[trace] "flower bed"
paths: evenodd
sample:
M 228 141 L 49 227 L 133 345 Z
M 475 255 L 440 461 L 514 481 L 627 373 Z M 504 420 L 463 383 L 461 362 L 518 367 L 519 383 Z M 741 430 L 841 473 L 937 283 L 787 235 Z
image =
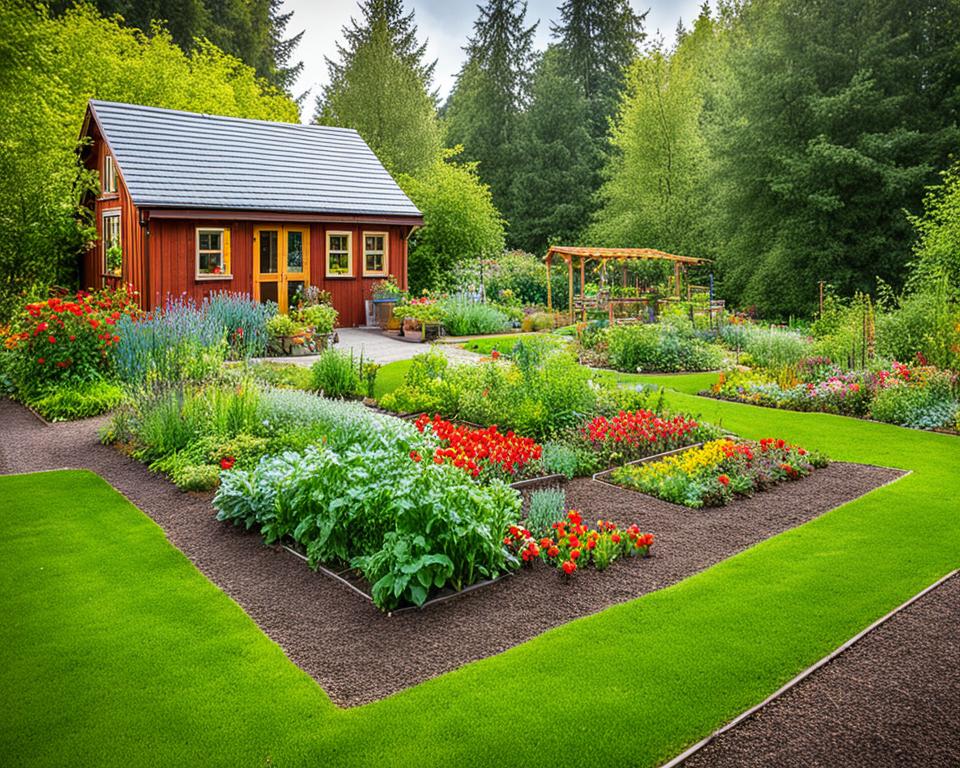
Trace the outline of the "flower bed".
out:
M 598 520 L 596 528 L 589 528 L 578 511 L 570 510 L 564 520 L 553 523 L 551 533 L 538 539 L 528 529 L 518 525 L 511 525 L 503 543 L 518 556 L 524 564 L 529 566 L 539 560 L 568 576 L 591 564 L 598 570 L 605 570 L 612 562 L 623 557 L 647 557 L 654 540 L 653 534 L 641 532 L 638 526 L 634 524 L 622 531 L 613 521 Z
M 827 464 L 827 460 L 822 456 L 786 442 L 782 439 L 766 438 L 758 442 L 723 439 L 711 441 L 702 446 L 654 461 L 617 468 L 610 478 L 616 484 L 655 496 L 666 501 L 694 508 L 725 505 L 738 496 L 749 496 L 782 481 L 798 479 Z
M 431 419 L 427 414 L 421 414 L 414 423 L 419 432 L 425 433 L 429 430 L 439 441 L 431 459 L 437 464 L 448 463 L 467 472 L 473 477 L 485 481 L 496 478 L 502 480 L 513 481 L 541 474 L 542 447 L 530 438 L 517 435 L 511 431 L 502 434 L 495 425 L 483 428 L 473 428 L 462 425 L 456 425 L 436 415 Z M 420 461 L 423 457 L 417 452 L 411 451 L 411 460 Z
M 607 466 L 624 461 L 631 461 L 696 443 L 717 436 L 717 429 L 684 416 L 662 417 L 650 410 L 639 409 L 635 411 L 620 411 L 613 417 L 598 416 L 591 420 L 583 430 L 583 434 L 590 447 L 601 459 L 600 463 Z
M 823 357 L 812 361 L 801 361 L 795 374 L 786 380 L 775 380 L 771 375 L 753 371 L 745 372 L 722 373 L 714 387 L 700 394 L 728 400 L 791 410 L 821 412 L 865 418 L 916 428 L 944 428 L 955 429 L 960 411 L 957 374 L 927 366 L 910 366 L 897 362 L 875 370 L 843 371 Z

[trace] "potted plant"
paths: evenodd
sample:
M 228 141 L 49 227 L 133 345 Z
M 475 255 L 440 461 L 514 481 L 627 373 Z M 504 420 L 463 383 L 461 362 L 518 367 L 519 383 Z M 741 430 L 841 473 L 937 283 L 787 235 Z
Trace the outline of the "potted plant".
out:
M 122 271 L 122 247 L 117 243 L 115 243 L 107 249 L 105 257 L 106 261 L 106 269 L 108 273 L 113 276 L 120 276 Z
M 302 306 L 296 313 L 296 319 L 311 331 L 314 344 L 315 351 L 321 351 L 330 346 L 335 324 L 339 313 L 334 307 L 325 303 Z
M 425 297 L 418 299 L 411 299 L 397 304 L 394 308 L 394 315 L 403 319 L 402 336 L 419 341 L 429 341 L 438 338 L 442 332 L 443 310 L 442 304 L 436 299 Z
M 395 306 L 403 300 L 405 293 L 399 286 L 394 276 L 390 276 L 374 284 L 372 291 L 372 297 L 367 303 L 367 325 L 375 324 L 381 328 L 387 328 L 394 314 Z
M 289 315 L 277 313 L 267 321 L 268 343 L 268 349 L 272 354 L 299 356 L 313 353 L 315 349 L 314 336 L 312 330 Z

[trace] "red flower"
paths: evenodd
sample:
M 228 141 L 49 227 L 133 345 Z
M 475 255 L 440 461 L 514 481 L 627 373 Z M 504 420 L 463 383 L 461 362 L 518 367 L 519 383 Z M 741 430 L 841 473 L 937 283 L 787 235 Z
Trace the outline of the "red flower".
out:
M 614 544 L 619 544 L 621 540 L 620 534 L 616 533 L 611 534 L 611 539 Z
M 573 560 L 569 560 L 562 563 L 562 568 L 565 574 L 569 575 L 576 571 L 577 567 L 575 562 Z
M 412 460 L 419 463 L 422 459 L 421 455 L 415 450 L 411 450 L 409 455 Z
M 580 550 L 578 549 L 572 549 L 570 553 L 570 556 L 571 560 L 575 561 L 580 558 L 581 554 Z
M 48 338 L 49 343 L 53 344 L 56 343 L 56 338 L 52 335 L 51 334 Z
M 725 474 L 721 474 L 718 478 L 718 481 L 724 486 L 728 486 L 730 482 L 730 478 Z
M 491 358 L 494 360 L 498 360 L 501 355 L 501 354 L 497 349 L 493 349 L 491 353 Z
M 559 555 L 559 548 L 556 546 L 552 546 L 548 549 L 547 553 L 549 557 L 554 558 Z
M 231 470 L 235 463 L 235 458 L 232 456 L 227 456 L 220 459 L 220 466 L 222 470 Z

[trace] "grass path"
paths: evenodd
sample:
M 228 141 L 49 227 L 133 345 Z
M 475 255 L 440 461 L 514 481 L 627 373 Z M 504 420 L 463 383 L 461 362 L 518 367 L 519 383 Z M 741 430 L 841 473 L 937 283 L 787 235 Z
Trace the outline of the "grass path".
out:
M 753 438 L 779 434 L 840 459 L 911 469 L 913 474 L 792 531 L 788 531 L 671 588 L 560 627 L 515 648 L 360 709 L 338 711 L 234 605 L 163 539 L 161 530 L 93 476 L 77 473 L 0 478 L 0 498 L 15 500 L 0 512 L 4 529 L 0 544 L 0 610 L 17 620 L 0 626 L 0 694 L 22 691 L 22 709 L 0 727 L 0 750 L 18 764 L 185 764 L 202 754 L 206 764 L 279 765 L 519 765 L 569 763 L 577 765 L 652 765 L 663 761 L 774 690 L 787 679 L 926 585 L 960 564 L 960 439 L 834 416 L 779 411 L 693 397 L 704 375 L 632 378 L 687 391 L 668 391 L 669 402 Z M 88 761 L 64 759 L 64 755 L 96 756 Z

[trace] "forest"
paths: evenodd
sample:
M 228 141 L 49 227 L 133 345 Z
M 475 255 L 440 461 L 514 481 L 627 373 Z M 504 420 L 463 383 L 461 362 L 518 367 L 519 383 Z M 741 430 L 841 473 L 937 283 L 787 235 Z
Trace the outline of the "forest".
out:
M 416 290 L 455 288 L 510 250 L 509 261 L 535 273 L 549 244 L 649 247 L 709 259 L 716 292 L 730 304 L 774 320 L 816 311 L 819 285 L 841 300 L 865 292 L 899 302 L 932 285 L 954 297 L 960 284 L 960 183 L 952 165 L 960 139 L 960 2 L 956 0 L 849 0 L 719 0 L 678 30 L 671 46 L 646 34 L 645 19 L 625 0 L 563 0 L 550 19 L 531 19 L 521 0 L 489 0 L 478 7 L 455 87 L 441 100 L 412 5 L 398 0 L 362 0 L 328 60 L 328 81 L 312 105 L 292 90 L 299 67 L 297 20 L 278 0 L 188 0 L 175 4 L 128 0 L 36 5 L 14 0 L 0 6 L 0 237 L 1 305 L 48 285 L 75 281 L 76 257 L 92 234 L 80 200 L 97 183 L 75 163 L 78 130 L 87 98 L 96 98 L 283 121 L 305 120 L 357 129 L 425 214 L 426 226 L 411 241 L 410 282 Z M 541 51 L 533 43 L 536 24 L 549 24 L 551 44 Z

